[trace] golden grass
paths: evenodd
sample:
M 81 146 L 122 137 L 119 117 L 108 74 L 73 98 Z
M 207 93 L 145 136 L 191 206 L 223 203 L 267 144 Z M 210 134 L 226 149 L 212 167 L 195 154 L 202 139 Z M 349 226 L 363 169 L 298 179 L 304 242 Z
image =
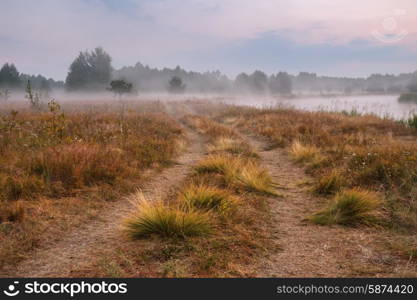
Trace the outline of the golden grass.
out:
M 135 205 L 132 213 L 124 222 L 125 232 L 133 239 L 143 238 L 155 234 L 164 237 L 183 237 L 204 235 L 210 233 L 211 227 L 208 214 L 197 211 L 191 209 L 183 210 L 179 208 L 169 206 L 160 201 L 155 200 L 153 201 L 146 199 L 140 191 L 134 197 Z
M 272 180 L 267 171 L 261 167 L 257 165 L 257 163 L 241 156 L 220 155 L 212 155 L 199 163 L 195 168 L 197 173 L 215 173 L 223 175 L 226 182 L 230 184 L 244 186 L 247 190 L 276 195 L 274 188 L 275 185 Z
M 325 175 L 318 179 L 318 181 L 314 184 L 313 189 L 313 193 L 320 195 L 331 195 L 336 193 L 340 191 L 344 185 L 345 181 L 338 171 L 334 170 L 329 174 Z
M 260 253 L 267 248 L 274 248 L 269 239 L 270 229 L 266 224 L 270 220 L 265 194 L 274 193 L 272 181 L 266 170 L 257 165 L 257 160 L 250 156 L 244 155 L 242 149 L 246 152 L 247 146 L 232 130 L 230 135 L 223 135 L 225 131 L 223 127 L 213 122 L 207 122 L 204 118 L 187 116 L 196 129 L 206 126 L 216 129 L 201 131 L 208 135 L 212 146 L 208 149 L 213 153 L 194 166 L 195 172 L 191 173 L 177 191 L 171 191 L 162 202 L 150 202 L 145 200 L 144 204 L 140 203 L 125 223 L 125 230 L 133 238 L 155 235 L 180 237 L 185 236 L 183 229 L 178 229 L 177 220 L 178 215 L 185 216 L 191 212 L 191 239 L 162 239 L 154 238 L 144 242 L 139 246 L 132 241 L 123 244 L 116 250 L 110 249 L 102 254 L 88 269 L 80 271 L 81 276 L 111 276 L 168 277 L 205 277 L 209 276 L 222 277 L 253 276 L 251 267 Z M 202 233 L 200 222 L 209 222 L 211 231 L 209 235 Z
M 323 156 L 321 155 L 320 151 L 317 147 L 310 145 L 305 145 L 303 144 L 299 141 L 294 141 L 291 146 L 289 150 L 291 157 L 296 161 L 302 163 L 316 164 L 321 162 L 323 160 Z
M 306 166 L 306 171 L 317 180 L 313 188 L 314 192 L 321 195 L 331 195 L 342 187 L 351 188 L 357 187 L 365 189 L 376 190 L 386 195 L 387 200 L 384 205 L 389 219 L 387 223 L 394 232 L 414 234 L 417 229 L 417 200 L 417 132 L 405 124 L 388 118 L 382 118 L 372 115 L 347 115 L 342 113 L 328 112 L 308 112 L 282 107 L 271 109 L 258 109 L 223 105 L 220 111 L 216 109 L 216 117 L 224 119 L 232 117 L 236 119 L 235 127 L 243 131 L 249 132 L 266 137 L 274 147 L 286 147 L 290 157 Z M 334 171 L 339 175 L 333 176 Z
M 92 217 L 98 208 L 106 205 L 106 201 L 114 200 L 132 191 L 144 178 L 143 172 L 148 168 L 161 168 L 170 163 L 177 154 L 183 138 L 183 132 L 179 124 L 164 113 L 158 102 L 128 103 L 122 108 L 115 102 L 103 103 L 96 102 L 82 103 L 72 103 L 64 110 L 55 104 L 49 111 L 34 112 L 19 106 L 9 108 L 19 111 L 0 110 L 0 241 L 0 267 L 5 264 L 13 264 L 23 258 L 53 232 L 59 236 L 77 223 Z M 77 208 L 63 208 L 63 204 L 73 202 L 73 198 L 77 200 Z
M 310 219 L 312 222 L 323 225 L 333 224 L 350 225 L 355 225 L 359 223 L 365 223 L 373 220 L 375 211 L 382 203 L 378 196 L 373 192 L 357 189 L 352 189 L 350 190 L 344 191 L 336 195 L 327 207 L 313 215 Z
M 230 153 L 236 155 L 242 155 L 250 157 L 259 157 L 255 151 L 246 143 L 242 141 L 240 141 L 235 138 L 226 137 L 220 136 L 222 137 L 217 138 L 212 144 L 208 146 L 208 151 L 213 153 L 220 152 L 225 152 Z
M 275 184 L 269 174 L 265 169 L 259 167 L 253 162 L 248 162 L 244 167 L 237 172 L 230 174 L 230 176 L 234 176 L 233 181 L 239 182 L 244 186 L 250 191 L 260 192 L 272 195 L 277 195 L 277 194 L 274 188 Z
M 287 147 L 297 140 L 303 145 L 310 145 L 316 147 L 326 163 L 319 161 L 314 169 L 309 170 L 315 177 L 323 180 L 321 184 L 323 192 L 331 194 L 336 191 L 339 182 L 333 178 L 325 178 L 334 168 L 343 179 L 343 187 L 349 188 L 360 184 L 360 180 L 367 179 L 364 185 L 370 189 L 391 191 L 412 185 L 414 177 L 408 177 L 416 168 L 411 168 L 414 162 L 413 147 L 394 147 L 385 137 L 388 131 L 394 135 L 409 134 L 408 130 L 391 121 L 372 117 L 345 116 L 331 113 L 315 113 L 301 112 L 287 109 L 267 110 L 257 110 L 245 107 L 229 107 L 218 104 L 212 106 L 213 110 L 207 112 L 206 105 L 200 104 L 192 108 L 199 113 L 216 113 L 219 120 L 231 117 L 240 129 L 268 137 L 274 146 Z M 211 217 L 213 228 L 212 234 L 178 241 L 174 239 L 153 239 L 148 243 L 122 245 L 115 251 L 111 250 L 105 254 L 105 267 L 95 265 L 80 272 L 81 276 L 106 276 L 116 273 L 120 276 L 135 277 L 181 276 L 192 277 L 208 277 L 219 276 L 223 277 L 254 276 L 248 270 L 262 247 L 270 247 L 273 239 L 263 240 L 271 225 L 263 223 L 268 216 L 267 198 L 261 193 L 244 193 L 249 189 L 241 182 L 230 180 L 225 184 L 227 174 L 231 174 L 238 179 L 239 169 L 234 167 L 233 155 L 221 158 L 210 155 L 210 164 L 202 163 L 200 169 L 185 180 L 183 189 L 167 200 L 176 199 L 188 187 L 190 182 L 198 186 L 202 184 L 224 188 L 239 194 L 242 199 L 239 203 L 236 214 L 229 218 L 221 218 L 214 208 Z M 349 219 L 348 225 L 371 222 L 379 205 L 383 206 L 385 202 L 377 205 L 361 204 L 361 200 L 337 200 L 340 192 L 329 205 L 321 212 L 330 212 L 328 219 L 335 221 L 334 214 Z M 215 144 L 216 139 L 224 137 L 239 140 L 233 133 L 229 133 L 209 122 L 196 121 L 195 128 L 208 126 L 217 128 L 213 130 L 201 130 L 202 134 L 210 132 L 210 143 Z M 403 198 L 409 201 L 404 207 L 416 214 L 412 204 L 414 197 Z M 380 143 L 383 148 L 377 155 L 367 153 L 375 150 Z M 369 197 L 373 193 L 361 191 Z M 402 195 L 413 195 L 411 190 Z M 251 160 L 246 157 L 245 162 L 241 167 Z M 367 173 L 368 165 L 373 172 Z M 228 151 L 217 151 L 224 154 Z M 385 155 L 391 151 L 393 155 Z M 213 173 L 221 174 L 213 177 Z M 191 118 L 200 120 L 200 117 Z
M 228 150 L 236 148 L 238 143 L 235 139 L 228 137 L 218 137 L 213 144 L 208 146 L 208 150 L 209 152 L 224 151 L 228 151 Z
M 75 114 L 65 114 L 65 119 L 57 118 L 54 114 L 48 112 L 0 116 L 0 147 L 1 151 L 0 163 L 9 167 L 0 169 L 0 199 L 13 200 L 20 198 L 36 198 L 36 196 L 55 196 L 72 194 L 76 188 L 78 192 L 91 185 L 110 184 L 117 183 L 116 187 L 124 188 L 126 179 L 139 178 L 142 170 L 149 167 L 157 167 L 169 163 L 177 152 L 176 147 L 182 134 L 180 127 L 166 115 L 148 115 L 131 112 L 120 121 L 121 116 L 116 113 L 105 113 L 92 115 L 87 112 L 80 111 Z
M 184 193 L 191 203 L 200 203 L 190 211 L 203 213 L 204 216 L 209 216 L 210 234 L 195 235 L 190 238 L 178 238 L 175 233 L 173 238 L 164 238 L 171 235 L 172 230 L 160 229 L 159 225 L 155 226 L 154 222 L 146 226 L 146 234 L 141 230 L 139 236 L 149 238 L 146 240 L 136 241 L 136 226 L 125 228 L 131 237 L 122 241 L 115 249 L 104 248 L 99 250 L 91 261 L 81 268 L 74 270 L 73 275 L 79 277 L 252 277 L 256 275 L 253 271 L 253 266 L 266 249 L 276 250 L 271 231 L 270 215 L 265 196 L 257 193 L 246 193 L 242 185 L 225 190 L 216 185 L 217 180 L 208 180 L 214 176 L 192 173 L 184 181 L 178 190 L 167 195 L 164 200 L 170 205 L 152 202 L 147 202 L 151 207 L 150 219 L 154 219 L 156 205 L 162 211 L 163 219 L 172 219 L 164 217 L 168 209 L 170 217 L 178 211 L 178 207 L 183 208 L 181 212 L 190 210 L 189 206 L 184 207 Z M 226 199 L 239 199 L 233 206 L 233 213 L 226 216 L 217 207 L 219 202 L 223 203 Z M 137 222 L 137 217 L 144 210 L 134 210 L 133 215 L 133 222 Z M 217 196 L 220 194 L 222 200 L 211 201 L 213 197 L 205 197 L 213 194 Z M 208 215 L 206 207 L 213 207 Z M 196 197 L 204 199 L 195 201 Z M 175 228 L 174 232 L 182 231 Z M 200 217 L 196 219 L 201 221 Z
M 189 186 L 181 193 L 180 198 L 180 202 L 182 206 L 186 209 L 192 209 L 214 210 L 218 211 L 223 214 L 227 213 L 234 209 L 239 201 L 237 196 L 233 196 L 229 191 L 210 186 L 201 184 L 199 185 L 192 184 L 194 185 Z
M 224 175 L 233 173 L 237 172 L 238 168 L 243 165 L 243 161 L 234 157 L 226 155 L 220 155 L 211 155 L 202 161 L 198 163 L 195 169 L 197 173 L 216 173 Z
M 103 146 L 83 144 L 62 145 L 47 149 L 34 157 L 30 157 L 28 164 L 30 173 L 43 178 L 46 183 L 61 182 L 67 187 L 82 187 L 102 182 L 107 183 L 112 183 L 119 177 L 133 175 L 134 171 L 129 167 L 129 162 L 123 159 L 124 151 L 120 149 Z
M 222 125 L 208 118 L 200 116 L 193 116 L 189 115 L 184 117 L 184 121 L 192 127 L 199 131 L 201 133 L 209 137 L 213 140 L 220 137 L 233 138 L 237 138 L 238 134 L 232 129 L 228 127 Z

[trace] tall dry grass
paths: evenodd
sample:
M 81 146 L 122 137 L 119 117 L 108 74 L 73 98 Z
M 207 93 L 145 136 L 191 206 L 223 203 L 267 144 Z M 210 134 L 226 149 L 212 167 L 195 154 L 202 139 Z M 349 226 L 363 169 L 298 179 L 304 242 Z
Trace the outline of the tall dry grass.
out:
M 342 187 L 353 188 L 357 187 L 382 192 L 387 200 L 383 206 L 389 219 L 387 223 L 393 229 L 402 233 L 413 234 L 417 232 L 417 188 L 417 131 L 404 123 L 371 115 L 348 114 L 328 112 L 305 112 L 283 107 L 274 109 L 261 109 L 230 107 L 223 107 L 223 111 L 217 114 L 218 118 L 232 118 L 236 119 L 235 126 L 240 130 L 258 134 L 268 138 L 273 146 L 287 148 L 293 157 L 307 166 L 306 170 L 318 180 L 313 189 L 316 193 L 323 195 L 331 195 L 339 191 Z
M 41 239 L 42 232 L 48 232 L 49 228 L 55 230 L 65 230 L 79 219 L 90 217 L 98 207 L 105 205 L 106 201 L 116 199 L 121 195 L 131 192 L 142 179 L 146 168 L 160 168 L 170 163 L 178 151 L 178 141 L 183 139 L 183 132 L 179 124 L 163 112 L 163 107 L 159 102 L 138 104 L 113 102 L 104 104 L 99 102 L 66 104 L 65 110 L 56 101 L 51 101 L 46 109 L 40 112 L 17 106 L 12 110 L 0 110 L 0 238 L 2 242 L 0 246 L 0 266 L 6 262 L 12 263 L 22 257 L 24 253 L 37 246 Z M 76 209 L 68 209 L 65 203 L 72 203 L 74 198 L 80 199 L 76 204 L 85 210 L 79 211 L 79 215 L 71 215 Z

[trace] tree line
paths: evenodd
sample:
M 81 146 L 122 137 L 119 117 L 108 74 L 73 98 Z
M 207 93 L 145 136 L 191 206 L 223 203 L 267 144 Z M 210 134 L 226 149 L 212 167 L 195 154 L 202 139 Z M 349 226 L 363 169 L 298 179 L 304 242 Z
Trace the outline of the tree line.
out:
M 64 82 L 60 81 L 56 81 L 50 78 L 48 79 L 41 75 L 30 75 L 19 72 L 16 67 L 13 63 L 5 63 L 0 70 L 0 91 L 3 93 L 9 93 L 15 90 L 25 90 L 27 86 L 28 81 L 30 81 L 32 86 L 36 89 L 40 91 L 48 92 L 54 89 L 60 89 L 64 88 Z
M 113 68 L 111 56 L 99 46 L 93 50 L 80 52 L 70 66 L 65 82 L 48 79 L 40 75 L 35 76 L 19 73 L 15 64 L 5 63 L 0 70 L 0 91 L 17 90 L 26 90 L 28 82 L 34 90 L 48 92 L 53 89 L 65 89 L 70 92 L 75 91 L 92 92 L 108 90 L 120 95 L 133 92 L 159 92 L 168 91 L 172 93 L 190 92 L 201 93 L 219 93 L 236 92 L 261 94 L 266 93 L 289 95 L 294 92 L 337 93 L 341 92 L 346 94 L 359 92 L 376 93 L 399 93 L 407 91 L 417 91 L 417 72 L 396 75 L 384 74 L 374 74 L 366 78 L 355 78 L 320 76 L 314 73 L 302 72 L 294 76 L 281 71 L 269 76 L 258 69 L 251 74 L 241 73 L 233 80 L 218 71 L 200 73 L 200 72 L 187 71 L 178 66 L 174 69 L 166 68 L 161 69 L 151 68 L 140 63 L 133 66 L 123 67 L 117 70 Z

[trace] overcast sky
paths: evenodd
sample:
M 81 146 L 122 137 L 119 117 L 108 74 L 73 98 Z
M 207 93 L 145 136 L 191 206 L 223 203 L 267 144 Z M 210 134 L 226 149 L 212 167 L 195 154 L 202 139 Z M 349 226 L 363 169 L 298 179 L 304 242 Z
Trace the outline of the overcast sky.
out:
M 174 67 L 178 65 L 189 70 L 204 71 L 217 69 L 231 76 L 243 71 L 248 72 L 258 69 L 271 73 L 283 70 L 293 73 L 309 71 L 324 75 L 351 76 L 366 76 L 372 73 L 396 73 L 417 71 L 417 4 L 415 0 L 368 0 L 364 1 L 330 0 L 118 0 L 0 0 L 0 64 L 13 61 L 22 73 L 40 74 L 58 79 L 65 79 L 69 65 L 80 51 L 102 46 L 113 58 L 113 65 L 117 68 L 139 62 L 155 67 Z

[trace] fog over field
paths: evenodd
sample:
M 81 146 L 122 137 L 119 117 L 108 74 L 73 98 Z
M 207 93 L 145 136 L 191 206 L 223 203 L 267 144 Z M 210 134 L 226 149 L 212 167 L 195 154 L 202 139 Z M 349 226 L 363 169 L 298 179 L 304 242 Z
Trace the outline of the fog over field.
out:
M 74 98 L 84 97 L 83 93 L 95 93 L 101 97 L 105 95 L 112 80 L 123 80 L 132 85 L 123 97 L 129 97 L 165 94 L 259 95 L 269 103 L 270 98 L 312 96 L 334 97 L 365 94 L 397 96 L 417 90 L 417 67 L 415 6 L 412 0 L 390 1 L 368 1 L 359 5 L 353 5 L 348 1 L 312 1 L 307 4 L 302 1 L 261 1 L 254 3 L 250 1 L 191 1 L 181 2 L 174 0 L 159 2 L 135 0 L 118 1 L 112 0 L 70 0 L 30 2 L 2 0 L 0 16 L 0 63 L 3 67 L 0 72 L 0 87 L 3 98 L 18 99 L 25 91 L 30 80 L 32 90 L 45 94 L 53 91 L 55 98 L 69 98 L 60 91 L 72 92 Z M 397 116 L 404 106 L 393 104 L 393 115 Z M 7 29 L 15 17 L 20 20 L 13 31 Z M 330 106 L 327 97 L 322 106 Z
M 417 278 L 417 8 L 415 0 L 157 0 L 0 0 L 0 278 L 14 278 L 3 288 L 5 295 L 24 295 L 24 281 L 16 278 L 65 278 L 89 278 L 77 292 L 58 291 L 64 298 L 99 294 L 90 282 L 104 294 L 113 278 L 152 278 L 145 283 L 119 280 L 112 282 L 112 296 L 135 295 L 137 299 L 198 298 L 201 292 L 214 299 L 251 297 L 262 299 L 290 294 L 285 287 L 311 287 L 308 278 L 319 278 L 326 289 L 333 278 L 347 278 L 339 286 L 355 288 L 353 296 L 364 295 L 374 287 L 374 294 L 417 294 L 414 279 L 393 281 L 397 288 L 380 292 L 376 287 L 392 287 L 380 278 Z M 156 281 L 160 278 L 223 278 L 224 288 L 216 288 L 220 281 L 192 281 Z M 258 281 L 227 281 L 231 278 L 265 278 Z M 253 282 L 271 284 L 262 290 Z M 273 283 L 267 278 L 284 278 Z M 294 278 L 288 286 L 285 278 Z M 361 281 L 348 281 L 359 276 Z M 49 294 L 42 290 L 33 294 Z

